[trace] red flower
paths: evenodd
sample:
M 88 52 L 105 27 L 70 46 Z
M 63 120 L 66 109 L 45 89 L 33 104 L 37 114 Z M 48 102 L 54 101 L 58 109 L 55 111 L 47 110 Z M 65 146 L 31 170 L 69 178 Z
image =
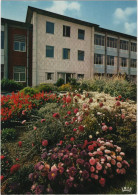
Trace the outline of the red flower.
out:
M 71 111 L 68 111 L 67 114 L 70 115 L 71 115 Z
M 116 104 L 116 106 L 120 106 L 121 105 L 119 101 L 117 101 Z
M 18 144 L 20 148 L 22 145 L 22 141 L 19 141 Z
M 54 113 L 53 116 L 55 118 L 59 118 L 60 117 L 59 113 Z
M 100 183 L 103 188 L 105 184 L 105 179 L 103 178 L 102 177 L 99 181 L 99 183 Z
M 18 164 L 13 165 L 10 169 L 10 173 L 12 174 L 17 171 L 20 167 L 20 165 Z
M 46 120 L 45 119 L 41 119 L 41 123 L 45 122 Z
M 43 146 L 47 146 L 48 145 L 48 141 L 47 140 L 43 140 L 42 143 Z
M 74 108 L 74 113 L 77 114 L 78 110 L 78 108 L 76 108 L 75 110 Z
M 74 132 L 78 130 L 76 129 L 75 127 L 73 130 Z
M 68 96 L 66 98 L 66 103 L 71 103 L 71 98 L 72 97 Z
M 117 97 L 120 99 L 123 97 L 120 95 Z
M 78 127 L 80 131 L 84 131 L 84 127 L 81 125 Z
M 19 158 L 16 158 L 16 161 L 19 161 Z
M 3 177 L 5 176 L 1 175 L 1 181 L 5 178 Z
M 101 101 L 99 104 L 100 107 L 103 107 L 103 103 Z
M 93 101 L 93 99 L 91 97 L 89 100 L 89 103 L 92 103 Z
M 63 141 L 61 139 L 60 141 L 60 145 L 62 145 Z
M 74 141 L 75 139 L 76 138 L 72 137 L 71 136 L 70 141 Z
M 88 148 L 89 152 L 90 151 L 94 150 L 94 146 L 93 145 L 89 145 Z
M 3 155 L 1 155 L 1 160 L 5 158 L 5 156 Z

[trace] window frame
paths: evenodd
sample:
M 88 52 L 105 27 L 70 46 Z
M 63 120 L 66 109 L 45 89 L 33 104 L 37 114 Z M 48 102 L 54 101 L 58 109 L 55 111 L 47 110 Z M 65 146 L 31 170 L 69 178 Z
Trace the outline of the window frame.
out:
M 107 47 L 112 48 L 117 48 L 117 38 L 109 37 L 107 37 Z
M 78 50 L 78 61 L 84 61 L 84 58 L 85 58 L 85 52 L 83 50 Z M 79 59 L 79 55 L 80 53 L 83 53 L 83 59 Z M 79 52 L 81 52 L 79 53 Z
M 13 79 L 14 81 L 19 82 L 25 83 L 26 81 L 26 66 L 21 66 L 17 65 L 13 67 Z M 23 72 L 16 72 L 14 70 L 15 67 L 24 67 L 25 69 L 25 71 Z M 25 80 L 23 81 L 20 80 L 20 76 L 21 78 L 20 74 L 23 73 L 25 74 Z M 15 72 L 16 74 L 18 73 L 19 75 L 19 81 L 15 80 L 15 75 L 14 77 Z
M 127 67 L 127 62 L 127 58 L 122 57 L 121 60 L 121 67 Z M 125 61 L 126 63 L 126 64 L 124 63 Z
M 63 37 L 71 37 L 71 27 L 69 26 L 63 25 Z M 67 29 L 69 29 L 69 36 L 67 35 L 68 33 L 67 34 Z
M 114 56 L 108 55 L 107 56 L 107 65 L 110 66 L 114 66 Z
M 84 74 L 77 74 L 77 79 L 84 79 Z M 80 75 L 82 75 L 80 76 Z M 81 76 L 83 76 L 81 77 Z M 80 77 L 79 76 L 80 76 Z M 82 78 L 83 77 L 83 78 Z
M 81 29 L 78 29 L 78 39 L 80 40 L 84 40 L 85 38 L 85 30 Z M 80 34 L 79 31 L 83 31 L 84 35 L 83 33 L 83 38 L 79 37 Z
M 124 40 L 120 40 L 120 49 L 122 50 L 126 50 L 127 52 L 129 48 L 128 47 L 128 41 Z
M 131 52 L 137 52 L 137 43 L 131 42 Z
M 137 60 L 135 59 L 130 59 L 130 68 L 136 68 L 137 66 Z
M 46 78 L 47 81 L 54 81 L 54 72 L 45 72 Z M 51 74 L 51 79 L 48 79 L 48 74 Z M 53 76 L 52 75 L 53 75 Z M 53 78 L 52 78 L 53 77 Z
M 54 34 L 54 33 L 55 27 L 54 29 L 55 25 L 53 22 L 47 21 L 46 22 L 46 33 L 49 34 Z M 47 32 L 48 28 L 47 27 L 48 24 L 52 24 L 53 26 L 53 31 L 51 32 Z
M 105 46 L 105 36 L 104 35 L 94 34 L 94 45 Z
M 54 46 L 46 45 L 46 58 L 54 58 Z M 51 48 L 53 48 L 53 55 L 51 56 L 47 56 L 47 51 L 48 47 Z
M 68 48 L 63 48 L 62 51 L 62 59 L 65 60 L 70 60 L 70 51 L 72 51 Z M 69 58 L 64 58 L 64 53 L 65 51 L 69 51 Z M 68 55 L 68 54 L 67 53 L 67 55 Z
M 96 53 L 94 54 L 94 63 L 95 65 L 103 65 L 103 57 L 104 55 L 103 54 L 96 54 Z M 101 61 L 101 63 L 99 63 L 99 61 Z M 98 62 L 98 63 L 97 62 Z
M 14 51 L 23 52 L 26 52 L 26 40 L 25 42 L 21 41 L 14 41 Z M 21 49 L 21 44 L 24 43 L 25 43 L 25 50 L 23 51 Z M 17 51 L 15 48 L 15 43 L 19 43 L 19 49 Z

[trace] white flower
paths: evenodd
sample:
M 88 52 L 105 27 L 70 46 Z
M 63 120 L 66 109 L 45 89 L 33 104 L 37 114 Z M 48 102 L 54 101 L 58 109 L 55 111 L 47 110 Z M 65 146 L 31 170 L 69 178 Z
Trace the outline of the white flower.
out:
M 89 135 L 89 137 L 91 140 L 93 136 L 91 135 Z
M 97 135 L 100 133 L 97 131 L 96 134 Z

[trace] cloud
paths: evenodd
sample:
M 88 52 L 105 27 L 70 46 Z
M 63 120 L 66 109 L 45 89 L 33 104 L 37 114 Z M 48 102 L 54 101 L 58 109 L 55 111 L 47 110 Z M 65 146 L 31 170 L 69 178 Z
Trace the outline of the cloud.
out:
M 60 14 L 64 15 L 66 11 L 76 11 L 74 12 L 79 13 L 80 11 L 80 9 L 81 5 L 77 2 L 60 1 L 53 1 L 53 3 L 51 7 L 47 8 L 46 9 L 46 10 Z
M 115 24 L 119 24 L 128 20 L 131 15 L 136 14 L 137 10 L 137 8 L 135 7 L 127 7 L 127 8 L 123 10 L 124 9 L 118 8 L 116 9 L 113 15 L 114 17 L 114 22 Z
M 132 33 L 136 30 L 137 24 L 138 23 L 133 22 L 131 23 L 125 22 L 124 26 L 125 30 L 125 32 L 129 34 L 134 34 Z

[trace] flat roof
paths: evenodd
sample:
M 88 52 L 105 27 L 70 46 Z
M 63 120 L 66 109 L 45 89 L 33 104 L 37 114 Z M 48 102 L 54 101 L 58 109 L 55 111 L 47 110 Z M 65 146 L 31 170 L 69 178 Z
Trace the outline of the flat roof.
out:
M 26 18 L 26 23 L 30 23 L 31 21 L 31 17 L 32 19 L 33 12 L 35 12 L 42 15 L 48 16 L 53 18 L 57 18 L 62 20 L 71 22 L 90 27 L 95 27 L 95 30 L 102 32 L 106 32 L 114 35 L 121 36 L 125 37 L 125 38 L 137 40 L 137 37 L 135 36 L 130 35 L 115 31 L 107 29 L 101 27 L 97 24 L 95 24 L 88 22 L 84 21 L 69 17 L 55 13 L 40 9 L 34 7 L 28 6 L 28 8 Z
M 7 24 L 12 25 L 23 27 L 28 27 L 32 28 L 33 26 L 33 25 L 28 23 L 14 20 L 3 18 L 1 18 L 1 24 L 9 23 Z

